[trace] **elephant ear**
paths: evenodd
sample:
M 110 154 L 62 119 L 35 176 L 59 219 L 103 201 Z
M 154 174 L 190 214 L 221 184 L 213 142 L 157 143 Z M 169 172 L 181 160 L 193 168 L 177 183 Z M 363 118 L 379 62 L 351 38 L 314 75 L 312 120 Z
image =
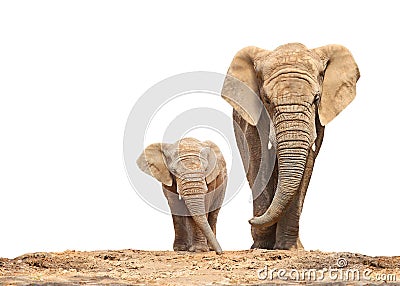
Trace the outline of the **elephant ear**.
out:
M 260 99 L 259 88 L 259 81 L 257 78 L 255 68 L 255 59 L 268 55 L 270 52 L 260 48 L 252 46 L 241 49 L 236 55 L 235 55 L 227 72 L 221 93 L 222 97 L 238 112 L 240 116 L 250 124 L 255 126 L 260 118 L 263 107 L 263 105 Z
M 205 144 L 205 148 L 201 152 L 208 154 L 206 155 L 207 157 L 208 163 L 206 171 L 206 180 L 207 184 L 208 184 L 215 180 L 220 173 L 226 168 L 226 164 L 222 154 L 220 150 L 216 144 L 211 141 L 207 140 L 208 141 L 202 142 Z
M 142 153 L 139 157 L 136 162 L 138 166 L 141 170 L 147 174 L 152 176 L 162 183 L 168 186 L 172 186 L 173 180 L 171 174 L 165 162 L 165 156 L 164 158 L 163 148 L 167 148 L 167 144 L 155 143 L 148 146 Z
M 323 61 L 327 63 L 323 79 L 321 100 L 318 109 L 319 118 L 322 125 L 324 126 L 330 122 L 334 118 L 355 98 L 356 92 L 356 83 L 360 76 L 358 67 L 352 55 L 348 49 L 339 45 L 327 45 L 313 50 L 315 51 Z

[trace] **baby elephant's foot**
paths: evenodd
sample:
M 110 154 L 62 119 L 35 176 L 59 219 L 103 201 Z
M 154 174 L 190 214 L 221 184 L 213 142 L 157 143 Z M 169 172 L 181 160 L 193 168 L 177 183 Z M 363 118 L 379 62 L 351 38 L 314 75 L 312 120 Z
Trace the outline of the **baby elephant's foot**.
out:
M 194 252 L 206 252 L 210 250 L 209 246 L 206 244 L 200 243 L 202 244 L 196 244 L 192 245 L 189 249 L 189 251 Z
M 174 251 L 188 251 L 189 247 L 186 243 L 174 243 L 173 248 Z

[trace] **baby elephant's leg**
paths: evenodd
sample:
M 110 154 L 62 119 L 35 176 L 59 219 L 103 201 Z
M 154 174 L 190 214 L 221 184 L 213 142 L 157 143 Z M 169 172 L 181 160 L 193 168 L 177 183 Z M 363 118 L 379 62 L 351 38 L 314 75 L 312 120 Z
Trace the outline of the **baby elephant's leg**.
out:
M 187 214 L 187 210 L 183 200 L 179 199 L 176 189 L 176 183 L 170 187 L 163 185 L 163 190 L 164 194 L 167 199 L 171 212 L 172 216 L 174 229 L 175 233 L 175 239 L 173 245 L 174 251 L 188 251 L 191 244 L 190 237 L 189 238 L 190 230 L 190 222 L 188 222 L 189 217 L 184 215 Z
M 188 223 L 188 217 L 175 215 L 172 215 L 175 233 L 175 238 L 173 246 L 174 251 L 188 251 L 191 244 L 189 240 L 189 231 L 191 231 L 187 228 L 190 227 Z
M 216 226 L 218 214 L 220 210 L 220 208 L 217 209 L 213 211 L 208 214 L 208 221 L 211 228 L 215 236 L 216 234 Z M 208 245 L 210 250 L 214 250 L 211 246 L 209 242 L 208 241 Z

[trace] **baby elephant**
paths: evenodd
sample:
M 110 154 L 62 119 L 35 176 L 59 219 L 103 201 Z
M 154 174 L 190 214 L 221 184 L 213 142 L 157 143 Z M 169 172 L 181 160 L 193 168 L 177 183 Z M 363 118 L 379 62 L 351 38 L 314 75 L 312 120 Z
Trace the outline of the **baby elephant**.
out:
M 213 250 L 219 255 L 222 251 L 216 237 L 216 227 L 217 217 L 224 198 L 227 181 L 226 164 L 222 154 L 217 145 L 210 141 L 202 142 L 194 138 L 184 138 L 173 144 L 157 143 L 148 146 L 137 160 L 138 167 L 144 172 L 152 176 L 162 183 L 162 188 L 171 210 L 175 232 L 175 238 L 173 246 L 174 251 L 190 251 L 197 252 Z

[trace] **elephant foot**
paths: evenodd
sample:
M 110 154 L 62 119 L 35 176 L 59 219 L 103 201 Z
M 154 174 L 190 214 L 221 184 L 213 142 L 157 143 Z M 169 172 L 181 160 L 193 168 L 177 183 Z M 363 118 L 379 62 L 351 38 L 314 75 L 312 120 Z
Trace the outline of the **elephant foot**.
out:
M 174 243 L 173 248 L 174 251 L 187 251 L 189 250 L 189 246 L 185 243 Z
M 253 240 L 253 245 L 252 243 L 251 249 L 257 248 L 262 249 L 267 249 L 272 250 L 274 247 L 276 240 L 276 223 L 275 225 L 268 227 L 261 226 L 255 227 L 251 226 L 251 232 Z
M 268 241 L 269 240 L 264 240 L 262 241 L 256 241 L 252 243 L 251 249 L 257 249 L 255 248 L 263 249 L 267 249 L 271 250 L 274 249 L 274 242 Z
M 299 250 L 303 250 L 304 248 L 299 238 L 298 238 L 294 241 L 290 240 L 284 241 L 280 241 L 275 243 L 275 245 L 273 249 L 278 250 L 292 250 L 290 251 Z
M 208 245 L 206 244 L 196 244 L 192 245 L 189 249 L 190 252 L 208 252 L 210 249 Z
M 304 248 L 299 238 L 297 240 L 297 250 L 304 250 Z

